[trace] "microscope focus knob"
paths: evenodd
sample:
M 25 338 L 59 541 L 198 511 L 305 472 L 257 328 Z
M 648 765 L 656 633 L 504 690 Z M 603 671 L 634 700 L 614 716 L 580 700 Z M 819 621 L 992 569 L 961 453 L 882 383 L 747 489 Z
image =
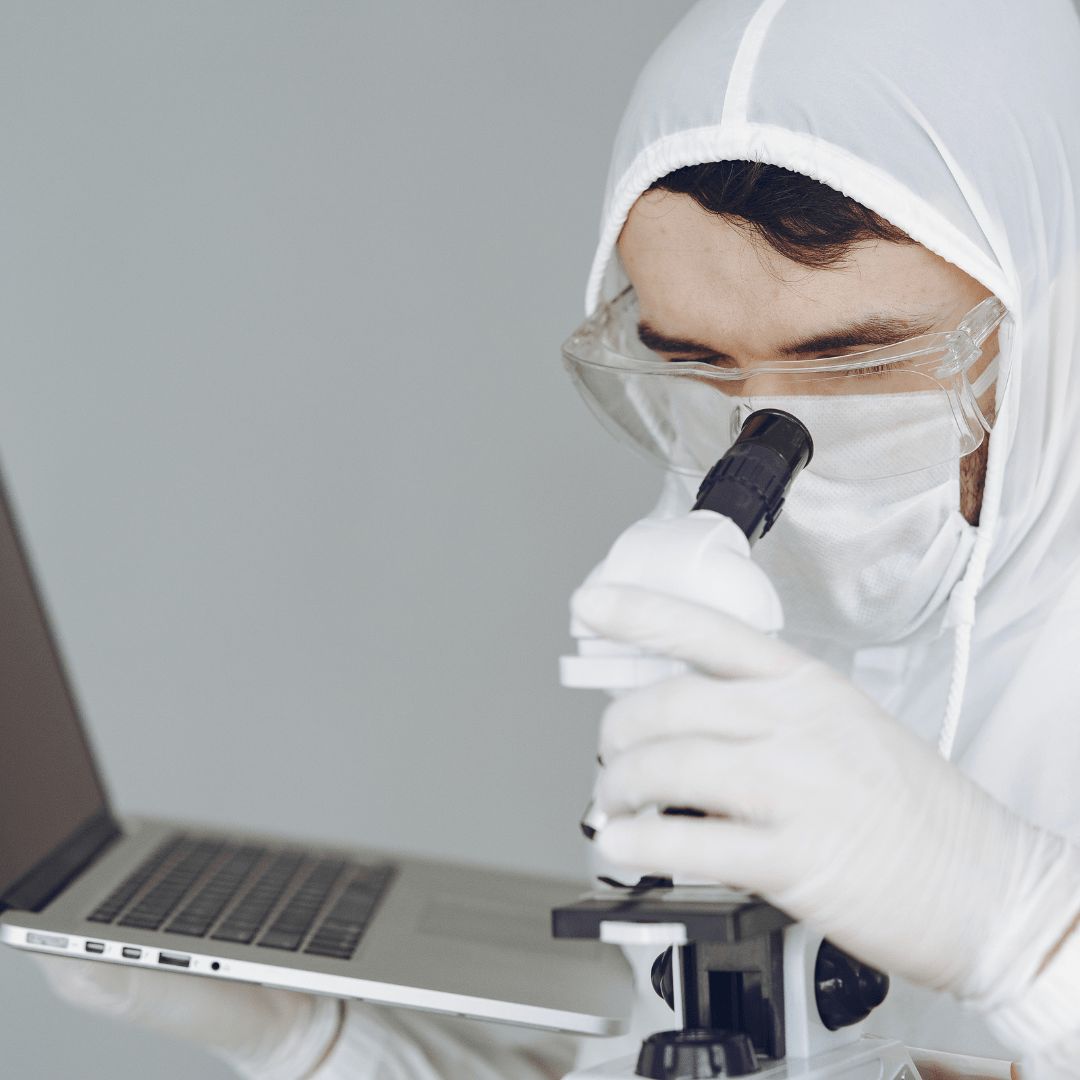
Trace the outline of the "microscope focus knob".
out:
M 872 1010 L 883 1002 L 889 989 L 889 979 L 887 975 L 853 958 L 825 939 L 818 952 L 815 968 L 815 995 L 818 1011 L 822 1021 L 830 1031 L 858 1023 L 867 1017 Z
M 708 1080 L 712 1078 L 745 1076 L 759 1071 L 756 1055 L 749 1037 L 742 1033 L 717 1029 L 683 1029 L 656 1033 L 643 1040 L 635 1075 L 653 1080 Z
M 651 983 L 657 995 L 674 1011 L 675 1006 L 674 1002 L 673 947 L 668 947 L 663 953 L 659 954 L 652 965 L 651 974 Z

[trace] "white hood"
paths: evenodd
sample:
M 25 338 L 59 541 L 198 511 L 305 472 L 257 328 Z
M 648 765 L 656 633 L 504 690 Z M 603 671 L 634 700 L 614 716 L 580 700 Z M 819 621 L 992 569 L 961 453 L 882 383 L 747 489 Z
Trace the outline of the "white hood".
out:
M 951 633 L 929 644 L 863 650 L 855 658 L 852 675 L 903 721 L 931 740 L 943 722 L 958 726 L 956 762 L 996 795 L 1030 819 L 1080 839 L 1080 380 L 1080 22 L 1070 0 L 763 0 L 704 0 L 693 8 L 657 50 L 638 80 L 616 140 L 586 303 L 589 312 L 626 284 L 614 247 L 630 207 L 653 181 L 682 166 L 725 159 L 748 159 L 785 167 L 821 181 L 870 208 L 992 290 L 1010 311 L 1000 336 L 1002 368 L 1010 373 L 991 440 L 981 523 L 967 572 L 949 601 Z M 974 1020 L 966 1026 L 940 998 L 903 990 L 885 1009 L 894 1033 L 911 1041 L 978 1050 L 993 1047 Z

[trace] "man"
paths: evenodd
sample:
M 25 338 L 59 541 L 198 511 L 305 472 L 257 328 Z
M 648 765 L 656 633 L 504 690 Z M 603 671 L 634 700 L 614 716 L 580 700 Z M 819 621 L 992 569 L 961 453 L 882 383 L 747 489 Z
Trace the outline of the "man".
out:
M 629 296 L 634 333 L 664 362 L 710 365 L 681 381 L 768 378 L 732 397 L 819 401 L 816 441 L 829 469 L 800 476 L 780 523 L 753 553 L 762 595 L 784 606 L 784 639 L 761 635 L 749 610 L 717 611 L 641 583 L 580 591 L 574 610 L 594 630 L 690 662 L 694 673 L 623 697 L 605 716 L 598 799 L 610 819 L 597 844 L 614 861 L 658 871 L 701 874 L 756 889 L 865 959 L 908 978 L 880 1013 L 880 1030 L 926 1046 L 1022 1055 L 1031 1076 L 1080 1076 L 1080 866 L 1079 723 L 1075 722 L 1080 476 L 1069 447 L 1080 409 L 1078 289 L 1080 137 L 1073 111 L 1080 94 L 1080 29 L 1068 0 L 1015 5 L 847 0 L 710 0 L 695 7 L 656 52 L 639 81 L 617 140 L 587 308 L 596 319 Z M 445 1021 L 350 1005 L 337 1035 L 300 1000 L 272 1025 L 259 1019 L 268 1001 L 250 989 L 218 987 L 261 1035 L 262 1057 L 217 1031 L 206 1034 L 251 1076 L 558 1076 L 566 1066 L 560 1043 L 496 1050 Z M 689 508 L 694 475 L 692 410 L 661 416 L 638 394 L 639 414 L 666 422 L 649 450 L 676 456 L 658 513 L 672 518 Z M 945 335 L 968 359 L 929 392 L 890 382 L 889 349 L 923 335 Z M 871 361 L 836 367 L 859 385 L 858 393 L 794 390 L 781 363 L 806 365 L 873 349 Z M 126 972 L 115 996 L 166 1026 L 156 984 Z M 198 980 L 177 980 L 196 1019 L 167 1021 L 197 1038 L 207 1031 Z M 701 806 L 710 818 L 664 820 L 639 810 L 651 804 Z M 995 297 L 1007 313 L 995 337 L 976 313 Z M 899 373 L 907 380 L 926 370 L 909 359 Z
M 899 988 L 875 1022 L 909 1041 L 955 1049 L 1044 1053 L 1080 1016 L 1037 1031 L 1033 1014 L 1049 1018 L 1054 977 L 1064 982 L 1080 900 L 1074 848 L 1080 815 L 1071 774 L 1077 751 L 1066 641 L 1073 637 L 1080 480 L 1064 439 L 1077 413 L 1077 198 L 1080 140 L 1071 109 L 1080 69 L 1076 14 L 1068 3 L 1010 7 L 776 3 L 698 4 L 657 51 L 637 84 L 616 143 L 587 305 L 595 325 L 632 284 L 641 339 L 665 361 L 717 367 L 718 375 L 663 375 L 665 383 L 719 380 L 725 367 L 750 385 L 755 369 L 786 360 L 794 373 L 831 354 L 883 348 L 905 336 L 953 332 L 987 296 L 1001 300 L 1009 315 L 966 373 L 967 397 L 939 380 L 952 414 L 976 401 L 992 434 L 947 467 L 935 451 L 919 470 L 893 469 L 947 438 L 908 380 L 896 394 L 868 392 L 889 376 L 870 372 L 852 397 L 775 374 L 766 390 L 739 389 L 750 402 L 782 399 L 827 441 L 828 470 L 798 478 L 778 526 L 753 551 L 785 608 L 785 637 L 799 652 L 655 590 L 583 590 L 574 610 L 593 630 L 692 662 L 697 674 L 624 697 L 605 716 L 598 804 L 614 820 L 597 838 L 604 855 L 650 871 L 699 874 L 745 885 L 846 942 L 865 959 L 970 1002 L 963 1012 L 944 995 Z M 689 509 L 698 411 L 674 390 L 655 395 L 638 379 L 621 427 L 692 475 L 669 474 L 662 515 Z M 717 815 L 705 820 L 637 815 L 647 805 L 696 805 Z M 791 173 L 814 179 L 859 204 L 823 200 Z M 925 744 L 954 748 L 959 769 L 942 766 Z M 998 351 L 995 391 L 979 384 Z

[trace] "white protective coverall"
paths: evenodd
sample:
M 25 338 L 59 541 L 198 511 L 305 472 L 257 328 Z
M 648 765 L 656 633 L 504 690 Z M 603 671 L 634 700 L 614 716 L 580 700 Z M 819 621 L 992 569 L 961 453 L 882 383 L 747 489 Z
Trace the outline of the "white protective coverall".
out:
M 614 247 L 631 205 L 653 181 L 682 166 L 725 159 L 752 159 L 798 171 L 851 196 L 984 284 L 1010 311 L 1000 336 L 1002 368 L 1010 373 L 991 441 L 981 520 L 966 572 L 950 598 L 946 628 L 936 639 L 858 651 L 840 660 L 857 683 L 915 732 L 935 742 L 943 725 L 956 729 L 954 760 L 959 767 L 1022 817 L 1080 841 L 1080 493 L 1080 459 L 1072 439 L 1080 424 L 1080 194 L 1080 24 L 1070 0 L 889 0 L 706 0 L 693 8 L 658 49 L 639 79 L 616 141 L 603 211 L 600 242 L 586 292 L 589 312 L 626 284 Z M 503 1040 L 483 1026 L 355 1004 L 316 1077 L 418 1080 L 452 1077 L 559 1077 L 569 1065 L 567 1039 L 543 1035 Z M 1033 1048 L 1001 1046 L 980 1019 L 949 998 L 897 981 L 871 1026 L 910 1044 L 1011 1059 Z M 637 1034 L 669 1026 L 670 1016 L 642 978 Z M 656 512 L 667 515 L 689 509 L 688 485 L 671 475 Z M 62 986 L 73 962 L 61 960 L 51 975 L 69 995 L 92 1005 L 94 973 L 83 971 L 86 984 Z M 127 1004 L 110 1010 L 124 1015 L 141 988 L 133 984 L 112 997 Z M 584 1045 L 583 1058 L 612 1057 L 612 1046 Z M 1080 1077 L 1080 1002 L 1077 998 L 1077 1073 Z
M 744 158 L 784 167 L 825 183 L 874 211 L 996 293 L 1010 311 L 999 338 L 1002 371 L 1009 373 L 991 440 L 980 524 L 964 576 L 950 596 L 944 630 L 938 637 L 826 657 L 905 725 L 932 742 L 955 732 L 954 762 L 1021 817 L 1080 842 L 1080 668 L 1080 465 L 1070 437 L 1080 424 L 1080 27 L 1071 1 L 919 0 L 901 4 L 855 0 L 705 0 L 694 7 L 659 47 L 640 76 L 616 139 L 605 197 L 600 239 L 587 288 L 588 313 L 628 284 L 614 247 L 631 206 L 653 181 L 685 165 Z M 913 1044 L 1008 1059 L 1033 1048 L 1001 1046 L 980 1019 L 946 996 L 895 981 L 888 1000 L 873 1016 L 870 1027 Z M 670 473 L 656 514 L 683 513 L 692 504 L 691 484 Z M 1078 996 L 1076 1074 L 1080 1077 L 1080 1000 Z

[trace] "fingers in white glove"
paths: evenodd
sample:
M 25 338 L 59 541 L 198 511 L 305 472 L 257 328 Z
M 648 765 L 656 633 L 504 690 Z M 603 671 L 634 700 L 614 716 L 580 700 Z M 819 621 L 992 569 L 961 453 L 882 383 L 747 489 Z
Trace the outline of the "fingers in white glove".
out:
M 769 709 L 770 699 L 763 699 L 759 680 L 734 679 L 722 681 L 695 673 L 688 673 L 657 683 L 616 699 L 609 704 L 601 721 L 600 754 L 603 761 L 611 761 L 619 754 L 643 742 L 667 737 L 698 734 L 733 740 L 761 739 L 773 732 L 788 710 Z
M 101 963 L 83 959 L 34 954 L 33 957 L 46 979 L 51 991 L 62 1000 L 76 1007 L 100 1014 L 122 1018 L 131 1010 L 133 1003 L 131 969 L 118 965 Z
M 342 1035 L 324 1062 L 312 1075 L 311 1080 L 446 1080 L 466 1077 L 472 1080 L 556 1080 L 568 1072 L 574 1060 L 575 1039 L 554 1033 L 533 1033 L 484 1023 L 402 1009 L 351 1002 L 347 1007 Z
M 768 744 L 727 742 L 703 736 L 684 736 L 642 743 L 612 758 L 602 772 L 596 790 L 596 808 L 608 818 L 633 814 L 649 806 L 693 807 L 707 814 L 743 819 L 760 824 L 769 823 L 776 804 L 766 789 L 769 775 Z
M 308 1073 L 325 1055 L 338 1034 L 342 1009 L 335 999 L 198 976 L 152 971 L 129 966 L 74 958 L 36 956 L 53 991 L 68 1003 L 170 1036 L 195 1041 L 228 1061 L 243 1075 L 268 1080 L 293 1080 Z
M 573 615 L 600 637 L 635 645 L 644 650 L 682 660 L 711 675 L 728 678 L 746 678 L 781 675 L 806 663 L 805 655 L 783 642 L 760 633 L 737 618 L 693 602 L 627 585 L 594 585 L 579 589 L 572 599 Z
M 715 881 L 733 888 L 760 891 L 767 888 L 774 876 L 770 869 L 771 849 L 761 830 L 740 821 L 662 815 L 646 811 L 633 817 L 621 817 L 610 822 L 597 836 L 596 845 L 601 856 L 621 866 L 630 867 L 640 872 Z

